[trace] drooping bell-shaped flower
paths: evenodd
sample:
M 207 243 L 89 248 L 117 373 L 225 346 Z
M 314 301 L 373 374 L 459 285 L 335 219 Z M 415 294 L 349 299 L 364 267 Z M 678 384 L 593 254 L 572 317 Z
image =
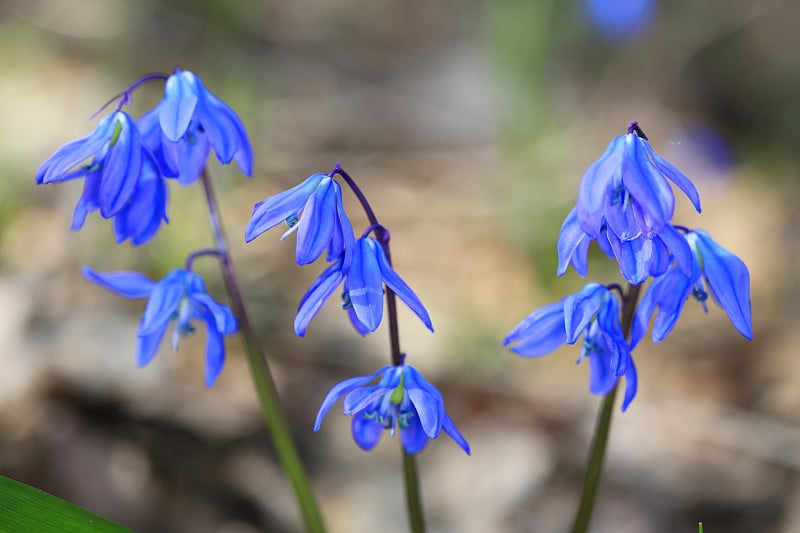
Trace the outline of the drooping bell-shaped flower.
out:
M 235 161 L 243 173 L 248 176 L 252 175 L 253 155 L 251 145 L 242 121 L 232 108 L 207 90 L 201 80 L 193 72 L 177 69 L 165 82 L 164 98 L 155 108 L 140 119 L 139 124 L 150 150 L 155 154 L 164 176 L 177 177 L 180 184 L 190 184 L 198 178 L 212 148 L 221 164 L 228 164 Z
M 749 340 L 753 339 L 749 272 L 743 261 L 715 242 L 706 231 L 693 230 L 686 233 L 685 238 L 692 252 L 693 266 L 689 276 L 677 267 L 655 278 L 645 293 L 635 315 L 632 330 L 631 346 L 635 346 L 644 335 L 654 315 L 655 316 L 651 339 L 657 343 L 664 339 L 675 326 L 686 301 L 692 296 L 699 301 L 707 312 L 706 302 L 709 295 L 722 307 L 737 330 Z
M 595 283 L 589 283 L 580 291 L 561 300 L 538 309 L 521 321 L 505 338 L 503 345 L 515 344 L 510 350 L 524 357 L 536 357 L 548 354 L 563 344 L 574 344 L 583 335 L 583 344 L 578 363 L 588 357 L 590 364 L 590 393 L 601 395 L 607 394 L 616 384 L 619 376 L 625 376 L 627 385 L 621 410 L 625 411 L 635 396 L 637 388 L 637 374 L 631 353 L 620 324 L 620 310 L 617 296 L 605 286 Z
M 344 268 L 344 260 L 340 259 L 326 269 L 308 290 L 301 301 L 294 324 L 296 335 L 303 336 L 308 325 L 321 308 L 324 303 L 344 280 L 343 302 L 354 327 L 362 335 L 375 331 L 381 323 L 383 314 L 384 285 L 390 289 L 416 314 L 429 330 L 434 331 L 428 312 L 411 288 L 403 281 L 390 264 L 379 242 L 372 237 L 361 237 L 355 243 L 352 259 L 349 268 Z
M 87 278 L 111 291 L 128 298 L 149 298 L 138 328 L 137 365 L 143 366 L 149 363 L 155 355 L 170 323 L 175 322 L 171 345 L 174 352 L 178 349 L 179 338 L 195 332 L 193 321 L 198 320 L 206 324 L 207 334 L 206 365 L 206 384 L 212 387 L 223 366 L 225 357 L 224 336 L 236 331 L 237 323 L 230 309 L 216 301 L 207 293 L 203 279 L 196 273 L 183 269 L 175 269 L 160 281 L 154 282 L 141 273 L 133 272 L 99 273 L 86 266 L 82 271 Z
M 300 266 L 315 262 L 327 249 L 327 261 L 334 261 L 340 257 L 344 258 L 343 267 L 348 268 L 354 245 L 354 238 L 352 226 L 344 210 L 341 188 L 338 183 L 327 174 L 314 174 L 293 188 L 268 198 L 254 205 L 251 218 L 245 231 L 245 241 L 249 242 L 268 230 L 284 222 L 290 229 L 281 237 L 284 239 L 293 232 L 297 233 L 296 261 Z
M 469 455 L 470 447 L 446 412 L 442 395 L 411 365 L 387 366 L 372 375 L 347 379 L 333 387 L 324 399 L 316 418 L 314 431 L 319 431 L 324 418 L 333 405 L 343 396 L 343 411 L 345 415 L 353 416 L 352 429 L 353 438 L 359 447 L 366 451 L 372 450 L 378 443 L 384 431 L 388 430 L 393 437 L 397 429 L 405 452 L 415 454 L 423 450 L 430 439 L 436 439 L 443 430 Z M 380 379 L 377 384 L 367 385 L 376 379 Z
M 602 156 L 587 169 L 581 182 L 576 206 L 564 222 L 558 239 L 559 275 L 563 274 L 570 263 L 581 276 L 586 274 L 586 256 L 590 242 L 595 239 L 606 254 L 618 260 L 623 277 L 632 284 L 640 284 L 649 277 L 663 273 L 670 263 L 671 254 L 688 275 L 691 269 L 690 253 L 684 241 L 670 223 L 674 213 L 675 201 L 669 180 L 687 195 L 699 213 L 700 209 L 699 195 L 691 181 L 670 163 L 654 152 L 646 139 L 636 133 L 641 131 L 636 123 L 632 123 L 627 134 L 615 138 Z

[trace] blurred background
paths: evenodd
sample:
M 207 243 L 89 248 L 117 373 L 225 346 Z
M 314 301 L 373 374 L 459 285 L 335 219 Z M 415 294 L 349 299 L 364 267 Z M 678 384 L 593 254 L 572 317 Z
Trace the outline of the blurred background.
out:
M 182 264 L 187 253 L 212 243 L 201 189 L 171 186 L 170 225 L 140 249 L 115 245 L 110 224 L 94 214 L 79 234 L 68 229 L 82 183 L 35 187 L 35 170 L 58 146 L 93 130 L 89 115 L 139 76 L 151 71 L 193 70 L 243 117 L 256 155 L 253 179 L 211 163 L 244 292 L 331 531 L 406 531 L 398 443 L 386 436 L 376 450 L 365 454 L 351 441 L 349 420 L 332 411 L 317 435 L 311 430 L 317 408 L 330 387 L 348 377 L 370 374 L 390 361 L 385 327 L 364 340 L 353 331 L 336 301 L 326 306 L 301 340 L 290 327 L 298 301 L 324 265 L 295 266 L 293 238 L 280 243 L 277 229 L 246 246 L 241 238 L 253 204 L 341 161 L 365 191 L 392 236 L 394 266 L 425 302 L 437 330 L 434 336 L 401 307 L 401 341 L 408 358 L 443 392 L 448 411 L 473 448 L 469 458 L 446 436 L 431 443 L 418 460 L 431 532 L 557 532 L 569 529 L 600 399 L 587 392 L 588 365 L 575 366 L 578 347 L 563 348 L 545 358 L 525 361 L 499 346 L 504 335 L 530 311 L 572 293 L 586 282 L 572 272 L 555 278 L 558 227 L 574 204 L 582 172 L 632 120 L 639 120 L 655 149 L 693 179 L 704 203 L 702 217 L 679 195 L 675 223 L 705 229 L 750 266 L 755 340 L 747 343 L 717 306 L 706 315 L 691 301 L 674 332 L 656 347 L 647 339 L 636 351 L 640 393 L 626 414 L 616 413 L 593 532 L 693 532 L 703 520 L 706 532 L 800 532 L 800 284 L 799 280 L 800 167 L 800 4 L 786 1 L 531 0 L 455 1 L 308 0 L 296 2 L 233 0 L 15 0 L 0 2 L 0 399 L 0 473 L 41 488 L 139 531 L 242 533 L 301 529 L 291 490 L 276 461 L 256 403 L 239 337 L 229 338 L 227 364 L 213 389 L 203 386 L 205 332 L 183 341 L 177 354 L 165 347 L 147 368 L 135 367 L 135 331 L 144 302 L 123 300 L 84 280 L 79 268 L 86 263 L 101 271 L 139 270 L 155 278 Z M 136 92 L 130 111 L 136 117 L 161 100 L 162 88 L 153 83 Z M 590 278 L 605 283 L 620 282 L 618 270 L 592 249 Z M 225 301 L 217 265 L 207 258 L 196 263 L 214 295 Z M 357 234 L 367 226 L 350 194 L 346 199 Z

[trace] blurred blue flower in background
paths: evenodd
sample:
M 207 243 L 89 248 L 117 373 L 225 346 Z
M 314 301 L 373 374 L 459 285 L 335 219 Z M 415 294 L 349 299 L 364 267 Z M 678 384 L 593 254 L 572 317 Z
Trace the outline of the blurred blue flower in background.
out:
M 443 430 L 469 455 L 470 447 L 446 412 L 442 395 L 411 365 L 385 366 L 372 375 L 347 379 L 334 386 L 324 399 L 316 418 L 314 431 L 319 431 L 322 421 L 332 406 L 344 396 L 343 411 L 345 415 L 353 416 L 352 427 L 353 438 L 359 447 L 366 451 L 373 449 L 378 443 L 384 430 L 388 429 L 393 437 L 397 427 L 404 450 L 411 455 L 423 450 L 429 439 L 436 439 Z M 372 385 L 367 384 L 380 377 L 379 383 Z
M 609 39 L 617 41 L 625 41 L 637 35 L 647 28 L 651 22 L 656 10 L 656 0 L 585 0 L 585 7 L 591 23 L 599 32 Z
M 203 279 L 197 274 L 184 269 L 175 269 L 160 281 L 154 282 L 141 273 L 133 272 L 99 273 L 87 266 L 83 268 L 84 275 L 90 280 L 126 298 L 149 298 L 138 329 L 137 365 L 143 366 L 149 363 L 155 355 L 170 322 L 175 322 L 172 340 L 172 351 L 177 350 L 180 337 L 195 333 L 194 320 L 205 322 L 207 330 L 206 369 L 206 385 L 212 386 L 220 373 L 225 359 L 224 335 L 237 331 L 237 322 L 229 308 L 217 302 L 207 293 Z
M 511 347 L 511 351 L 525 357 L 536 357 L 548 354 L 563 344 L 574 344 L 582 334 L 584 343 L 577 363 L 588 357 L 590 365 L 590 393 L 601 395 L 607 394 L 616 384 L 619 376 L 626 376 L 626 389 L 621 410 L 625 411 L 635 396 L 637 388 L 637 376 L 631 353 L 620 323 L 620 308 L 616 295 L 605 286 L 597 283 L 589 283 L 580 291 L 561 300 L 538 309 L 521 321 L 505 338 L 503 344 L 520 343 Z
M 664 339 L 674 327 L 687 300 L 691 295 L 700 302 L 707 312 L 706 302 L 709 294 L 725 311 L 735 328 L 750 341 L 753 337 L 750 297 L 750 283 L 749 272 L 744 262 L 714 241 L 709 234 L 701 230 L 691 230 L 685 236 L 693 254 L 693 267 L 690 275 L 686 275 L 681 269 L 675 268 L 655 279 L 645 293 L 635 315 L 632 329 L 631 346 L 635 346 L 643 337 L 652 318 L 656 315 L 651 338 L 656 343 Z

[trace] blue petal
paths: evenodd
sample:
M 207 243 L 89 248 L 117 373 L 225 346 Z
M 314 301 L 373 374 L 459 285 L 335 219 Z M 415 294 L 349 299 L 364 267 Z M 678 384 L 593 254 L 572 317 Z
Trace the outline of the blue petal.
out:
M 87 266 L 83 266 L 82 271 L 86 278 L 102 286 L 111 291 L 128 298 L 140 298 L 147 297 L 151 292 L 156 284 L 144 275 L 136 272 L 118 272 L 102 274 Z
M 343 413 L 346 415 L 352 415 L 363 411 L 369 407 L 373 408 L 377 408 L 382 400 L 388 401 L 387 396 L 390 396 L 395 387 L 386 387 L 379 384 L 374 386 L 356 388 L 345 396 L 343 403 Z
M 284 221 L 290 216 L 299 214 L 309 197 L 317 187 L 323 178 L 327 178 L 328 174 L 314 174 L 295 187 L 266 199 L 254 205 L 252 215 L 245 232 L 245 242 L 250 242 L 261 234 Z
M 147 335 L 138 335 L 137 360 L 137 365 L 141 367 L 147 365 L 153 358 L 157 354 L 158 348 L 162 340 L 168 326 L 170 322 L 164 322 L 164 323 Z
M 557 246 L 558 256 L 558 268 L 557 273 L 559 277 L 566 272 L 569 264 L 572 264 L 578 274 L 585 278 L 588 272 L 587 257 L 588 249 L 591 239 L 582 229 L 578 220 L 576 207 L 571 210 L 562 225 L 558 238 Z
M 67 143 L 54 152 L 39 168 L 36 175 L 37 184 L 53 183 L 80 176 L 83 173 L 70 173 L 69 171 L 92 156 L 98 154 L 111 139 L 114 131 L 115 123 L 113 114 L 102 119 L 94 131 L 88 136 Z
M 404 449 L 408 454 L 416 454 L 422 451 L 426 446 L 429 439 L 420 422 L 417 417 L 411 417 L 408 422 L 408 426 L 400 431 L 401 442 Z
M 623 152 L 625 143 L 625 136 L 619 136 L 612 140 L 603 155 L 588 168 L 584 174 L 580 184 L 577 205 L 577 214 L 582 228 L 591 238 L 596 238 L 601 230 L 603 222 L 603 209 L 605 202 L 605 195 L 608 183 L 615 175 L 619 175 L 621 169 Z
M 669 249 L 679 266 L 686 276 L 691 276 L 693 271 L 693 266 L 695 262 L 694 255 L 684 235 L 673 227 L 671 224 L 666 224 L 658 236 Z
M 609 292 L 604 286 L 597 283 L 588 283 L 580 292 L 567 296 L 564 300 L 564 320 L 566 335 L 566 342 L 569 344 L 574 344 L 591 320 L 595 318 L 603 303 L 603 298 Z
M 253 156 L 252 148 L 243 124 L 238 116 L 229 106 L 209 92 L 204 91 L 204 104 L 201 110 L 201 118 L 205 127 L 211 120 L 216 126 L 208 130 L 209 140 L 221 162 L 227 164 L 233 159 L 246 176 L 252 176 Z M 231 158 L 229 143 L 232 139 L 234 153 Z
M 674 196 L 670 187 L 666 180 L 650 160 L 645 146 L 648 142 L 632 133 L 631 133 L 626 135 L 625 154 L 622 165 L 622 178 L 624 186 L 641 206 L 643 210 L 653 221 L 652 233 L 658 233 L 663 225 L 672 219 L 674 211 Z
M 471 453 L 470 447 L 467 441 L 459 431 L 452 420 L 448 415 L 445 415 L 442 425 L 442 428 L 469 456 Z
M 341 268 L 341 262 L 337 262 L 327 268 L 315 281 L 303 297 L 300 303 L 297 314 L 294 321 L 294 328 L 296 335 L 303 337 L 310 322 L 317 314 L 325 302 L 341 283 L 344 278 Z
M 365 451 L 370 451 L 378 444 L 384 430 L 383 426 L 373 419 L 369 419 L 363 416 L 361 412 L 353 416 L 352 427 L 352 433 L 354 440 L 359 447 Z
M 130 238 L 133 245 L 138 246 L 150 240 L 157 232 L 162 222 L 168 221 L 166 212 L 167 196 L 167 189 L 163 179 L 157 171 L 156 162 L 147 153 L 142 170 L 142 174 L 139 179 L 134 193 L 128 204 L 118 212 L 114 219 L 114 229 L 118 244 Z
M 625 379 L 626 383 L 625 392 L 621 409 L 624 413 L 636 395 L 638 387 L 638 381 L 637 372 L 632 358 L 630 358 L 628 367 L 625 373 Z
M 371 332 L 376 330 L 381 323 L 383 308 L 383 289 L 380 266 L 378 260 L 378 253 L 375 249 L 381 247 L 370 245 L 375 239 L 367 238 L 360 238 L 356 243 L 353 255 L 352 263 L 348 271 L 345 283 L 345 290 L 348 294 L 354 311 L 358 318 Z
M 525 357 L 535 357 L 548 354 L 566 342 L 564 315 L 564 300 L 537 309 L 520 322 L 506 337 L 503 342 L 504 346 L 514 342 L 522 341 L 519 345 L 512 347 L 511 351 Z
M 143 150 L 136 126 L 132 119 L 125 112 L 118 112 L 114 115 L 116 123 L 121 127 L 115 143 L 110 149 L 103 171 L 99 194 L 99 207 L 101 215 L 105 218 L 113 216 L 123 208 L 131 197 L 136 187 L 142 167 Z
M 193 122 L 182 139 L 177 142 L 171 142 L 167 140 L 161 145 L 164 156 L 170 167 L 178 170 L 177 176 L 179 185 L 188 185 L 196 181 L 199 177 L 207 162 L 210 146 L 207 135 Z
M 334 180 L 334 186 L 337 190 L 336 197 L 336 210 L 335 225 L 328 252 L 327 261 L 333 261 L 343 256 L 343 268 L 348 269 L 352 260 L 352 254 L 355 243 L 355 239 L 352 226 L 343 206 L 341 190 L 340 186 Z
M 343 396 L 357 388 L 365 385 L 384 372 L 391 369 L 391 366 L 386 366 L 369 376 L 363 376 L 350 378 L 339 383 L 330 390 L 323 401 L 316 417 L 314 428 L 314 432 L 320 429 L 322 421 L 332 406 Z
M 695 207 L 697 212 L 700 213 L 701 209 L 699 194 L 694 185 L 688 178 L 673 165 L 665 159 L 655 153 L 649 145 L 649 143 L 645 143 L 646 150 L 660 172 L 673 182 L 679 189 L 685 193 Z
M 629 194 L 624 187 L 621 176 L 615 176 L 607 183 L 607 189 L 605 193 L 605 203 L 603 212 L 608 228 L 616 234 L 620 240 L 626 241 L 636 238 L 642 234 L 643 229 L 640 225 L 634 213 L 634 205 L 636 202 L 632 200 Z
M 206 386 L 212 387 L 223 367 L 225 359 L 225 351 L 224 338 L 222 333 L 218 328 L 218 317 L 207 310 L 198 312 L 202 320 L 206 322 L 207 328 L 206 365 L 206 371 L 205 375 L 206 381 Z
M 603 343 L 606 347 L 606 351 L 609 356 L 609 363 L 612 373 L 617 376 L 622 375 L 627 370 L 627 366 L 630 359 L 630 349 L 620 324 L 620 311 L 618 302 L 614 294 L 609 293 L 604 303 L 597 316 L 597 324 L 604 337 Z
M 170 76 L 165 84 L 164 97 L 158 107 L 159 111 L 159 123 L 166 138 L 173 142 L 180 140 L 186 132 L 197 107 L 198 101 L 197 92 L 193 82 L 194 76 L 191 72 L 184 71 Z
M 332 179 L 328 177 L 323 179 L 312 195 L 308 199 L 303 210 L 303 216 L 299 223 L 297 234 L 296 261 L 298 265 L 306 265 L 312 263 L 321 255 L 330 244 L 336 224 L 337 216 L 336 208 L 337 204 L 337 190 Z
M 607 233 L 608 240 L 613 250 L 618 262 L 622 276 L 631 284 L 636 285 L 643 283 L 649 276 L 649 267 L 652 254 L 652 242 L 642 235 L 636 239 L 629 241 L 620 241 L 610 229 Z
M 596 351 L 588 357 L 590 365 L 590 382 L 589 389 L 592 394 L 600 395 L 604 395 L 611 391 L 616 384 L 618 379 L 612 371 L 609 359 Z
M 237 322 L 230 308 L 217 302 L 209 294 L 202 292 L 192 292 L 187 295 L 195 304 L 208 311 L 208 317 L 213 320 L 213 327 L 223 334 L 231 334 L 237 330 Z
M 696 248 L 700 256 L 704 275 L 707 280 L 713 297 L 725 311 L 735 328 L 744 336 L 751 341 L 753 337 L 750 295 L 750 280 L 748 268 L 743 261 L 715 242 L 706 231 L 694 230 L 686 236 Z
M 175 269 L 157 283 L 151 292 L 139 328 L 139 336 L 147 335 L 169 320 L 177 310 L 180 301 L 185 293 L 185 285 L 188 272 L 182 269 Z
M 371 332 L 368 327 L 363 324 L 359 319 L 354 310 L 352 306 L 348 306 L 347 309 L 348 316 L 354 328 L 360 335 L 364 336 Z
M 75 207 L 71 228 L 72 231 L 77 231 L 84 225 L 86 218 L 90 212 L 98 209 L 98 193 L 101 181 L 101 173 L 98 171 L 86 173 L 82 195 Z
M 369 245 L 372 249 L 377 259 L 383 281 L 419 318 L 432 333 L 433 329 L 431 320 L 427 311 L 419 299 L 409 286 L 406 284 L 394 270 L 387 259 L 382 247 L 375 239 L 368 239 Z
M 405 381 L 404 385 L 406 389 L 410 400 L 419 415 L 419 419 L 423 429 L 430 438 L 436 438 L 440 432 L 445 413 L 444 401 L 439 391 L 428 382 L 424 378 L 416 369 L 406 364 L 405 369 Z

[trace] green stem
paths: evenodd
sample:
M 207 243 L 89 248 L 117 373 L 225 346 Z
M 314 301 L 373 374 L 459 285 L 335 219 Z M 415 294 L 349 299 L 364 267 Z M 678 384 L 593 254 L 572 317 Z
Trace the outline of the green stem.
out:
M 246 311 L 241 293 L 230 258 L 229 249 L 219 213 L 218 204 L 207 169 L 204 168 L 201 175 L 222 272 L 230 299 L 232 309 L 239 321 L 239 326 L 245 345 L 248 362 L 260 405 L 278 457 L 293 487 L 308 532 L 325 533 L 325 526 L 302 462 L 282 411 L 277 391 L 270 371 L 265 353 L 261 350 Z
M 618 384 L 603 399 L 598 417 L 592 442 L 581 496 L 571 533 L 584 533 L 588 530 L 601 477 L 610 430 L 613 411 Z M 640 285 L 629 285 L 627 294 L 624 298 L 621 320 L 621 325 L 626 338 L 629 337 L 634 314 L 640 291 Z
M 410 531 L 413 533 L 424 533 L 425 529 L 425 524 L 417 473 L 415 456 L 403 451 L 403 466 L 405 482 Z

